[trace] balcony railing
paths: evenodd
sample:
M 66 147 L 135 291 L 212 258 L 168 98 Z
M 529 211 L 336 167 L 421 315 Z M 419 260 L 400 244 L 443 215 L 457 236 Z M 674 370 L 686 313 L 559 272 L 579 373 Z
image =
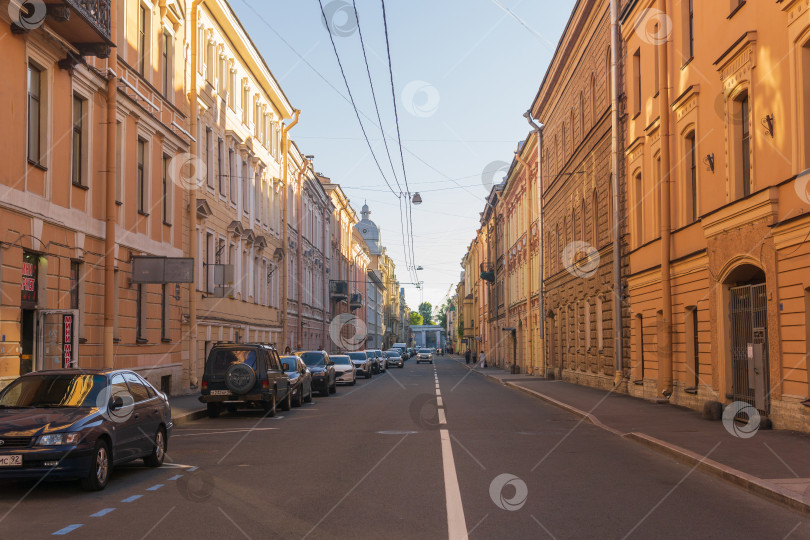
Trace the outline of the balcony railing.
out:
M 12 20 L 12 33 L 24 33 L 34 30 L 46 22 L 58 34 L 77 48 L 82 56 L 95 56 L 107 59 L 114 44 L 111 38 L 111 0 L 44 0 L 44 2 L 24 2 L 19 12 L 19 20 Z
M 353 293 L 350 298 L 349 303 L 349 307 L 352 309 L 356 309 L 362 307 L 362 295 L 359 293 Z

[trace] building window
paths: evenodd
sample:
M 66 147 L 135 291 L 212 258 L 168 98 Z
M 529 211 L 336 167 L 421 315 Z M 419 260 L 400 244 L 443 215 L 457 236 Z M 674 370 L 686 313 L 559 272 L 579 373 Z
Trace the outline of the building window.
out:
M 212 166 L 213 164 L 211 160 L 211 150 L 213 143 L 213 133 L 212 129 L 206 126 L 204 144 L 205 144 L 204 151 L 205 161 L 207 170 L 206 179 L 207 186 L 212 189 L 214 188 L 214 179 L 215 175 L 213 172 L 214 170 Z
M 598 226 L 599 218 L 598 192 L 595 188 L 592 193 L 592 213 L 591 211 L 592 219 L 592 230 L 591 232 L 593 245 L 598 248 L 599 242 Z
M 146 343 L 146 312 L 144 284 L 137 284 L 136 289 L 136 343 Z
M 83 137 L 84 135 L 84 120 L 85 100 L 78 96 L 73 95 L 73 123 L 72 146 L 72 184 L 79 186 L 84 186 L 82 170 L 84 165 L 83 161 L 84 151 Z
M 641 112 L 641 61 L 640 48 L 633 54 L 633 76 L 634 84 L 633 82 L 634 102 L 634 113 L 637 117 Z
M 654 53 L 654 71 L 653 75 L 654 89 L 654 96 L 658 96 L 660 89 L 660 64 L 659 55 L 663 54 L 664 48 L 660 46 L 656 45 Z M 659 25 L 655 23 L 654 27 L 654 31 L 653 35 L 658 37 L 659 33 Z
M 114 294 L 113 300 L 114 306 L 113 335 L 113 341 L 117 343 L 120 341 L 120 328 L 119 323 L 120 311 L 120 298 L 119 281 L 120 271 L 116 268 L 114 272 L 113 286 Z
M 603 314 L 602 301 L 601 297 L 597 297 L 596 302 L 595 311 L 596 309 L 596 323 L 597 343 L 597 347 L 600 352 L 602 351 L 604 346 L 603 325 Z
M 170 156 L 164 154 L 162 162 L 162 185 L 161 208 L 161 215 L 163 223 L 167 225 L 171 225 L 171 185 L 168 177 L 169 171 L 169 165 L 171 160 Z
M 146 50 L 147 36 L 147 9 L 144 5 L 140 5 L 138 15 L 138 72 L 143 76 L 145 75 L 145 71 L 147 58 Z
M 209 84 L 213 84 L 214 78 L 214 44 L 213 40 L 209 39 L 206 43 L 205 66 L 205 79 Z
M 161 299 L 161 340 L 165 342 L 170 341 L 170 303 L 169 284 L 162 284 Z
M 164 30 L 162 34 L 161 63 L 162 74 L 161 79 L 164 97 L 168 98 L 171 93 L 173 67 L 172 65 L 170 51 L 172 37 L 168 30 Z
M 685 328 L 686 334 L 685 339 L 687 362 L 688 360 L 688 368 L 692 373 L 692 380 L 690 381 L 693 387 L 697 388 L 699 384 L 699 354 L 698 321 L 697 310 L 696 306 L 686 307 Z
M 146 191 L 145 164 L 146 142 L 144 139 L 138 138 L 137 143 L 137 176 L 136 180 L 137 202 L 137 209 L 139 213 L 146 214 Z
M 250 177 L 246 160 L 243 160 L 242 163 L 241 174 L 242 196 L 242 209 L 245 214 L 249 214 L 250 210 L 250 206 L 249 202 L 250 196 L 250 192 L 249 187 Z
M 116 174 L 115 197 L 115 202 L 120 205 L 123 201 L 123 196 L 125 177 L 125 159 L 126 147 L 124 123 L 117 119 L 116 124 L 116 165 L 117 169 Z
M 40 163 L 41 153 L 42 117 L 41 111 L 42 85 L 42 77 L 43 71 L 32 63 L 28 63 L 28 158 L 31 162 Z
M 664 188 L 663 183 L 663 173 L 661 156 L 660 154 L 655 158 L 656 168 L 656 183 L 650 194 L 653 196 L 654 200 L 653 208 L 654 220 L 654 226 L 652 238 L 658 238 L 661 233 L 662 214 L 663 210 L 661 206 L 661 193 Z
M 204 247 L 205 251 L 204 255 L 205 267 L 205 275 L 206 285 L 205 289 L 209 294 L 214 292 L 215 283 L 214 282 L 214 273 L 211 265 L 215 263 L 215 256 L 214 237 L 213 233 L 208 232 L 206 235 L 206 241 Z
M 687 191 L 685 200 L 687 213 L 687 223 L 692 223 L 696 221 L 698 216 L 697 174 L 696 145 L 695 132 L 693 131 L 686 135 L 686 144 L 687 183 L 686 185 Z
M 688 11 L 687 18 L 688 44 L 688 50 L 690 59 L 694 57 L 694 0 L 687 0 Z
M 731 196 L 733 200 L 748 196 L 751 192 L 750 163 L 750 115 L 750 104 L 748 90 L 741 93 L 730 102 L 731 139 L 730 144 L 733 145 L 733 152 L 732 163 L 734 167 L 730 175 L 734 182 Z
M 634 210 L 635 220 L 635 235 L 637 242 L 637 246 L 644 245 L 644 187 L 641 173 L 639 170 L 634 177 L 635 197 L 635 206 Z
M 79 285 L 80 281 L 81 263 L 77 261 L 71 261 L 70 266 L 70 309 L 79 309 L 80 295 Z
M 225 174 L 222 163 L 224 152 L 224 141 L 220 138 L 218 139 L 217 156 L 217 174 L 219 190 L 220 195 L 224 196 L 226 195 L 224 178 Z
M 235 152 L 231 149 L 229 149 L 228 154 L 229 177 L 230 191 L 230 199 L 233 204 L 237 203 L 238 186 L 237 181 Z

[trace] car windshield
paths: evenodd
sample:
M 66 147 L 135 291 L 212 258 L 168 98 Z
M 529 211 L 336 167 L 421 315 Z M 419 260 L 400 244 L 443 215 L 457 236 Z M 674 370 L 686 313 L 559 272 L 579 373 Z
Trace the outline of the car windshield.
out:
M 212 352 L 209 358 L 208 367 L 209 372 L 221 373 L 227 370 L 232 364 L 243 363 L 251 367 L 254 371 L 258 369 L 257 362 L 257 355 L 255 349 L 220 349 Z
M 107 378 L 103 375 L 73 374 L 43 374 L 22 377 L 10 384 L 0 396 L 0 408 L 35 407 L 64 407 L 73 408 L 97 406 L 99 395 L 107 386 Z
M 325 361 L 323 353 L 317 352 L 305 352 L 300 355 L 307 366 L 321 366 L 325 365 Z
M 432 351 L 431 349 L 423 348 L 424 349 L 419 349 L 419 353 L 431 353 Z
M 297 371 L 297 364 L 296 357 L 285 356 L 280 358 L 284 371 Z
M 385 353 L 387 357 L 398 357 L 402 354 L 400 352 L 396 351 L 388 351 Z
M 351 363 L 350 358 L 347 356 L 331 356 L 333 357 L 329 357 L 334 361 L 335 364 L 342 365 L 350 365 Z
M 363 361 L 367 360 L 367 357 L 365 353 L 361 352 L 351 352 L 347 355 L 353 360 L 359 360 Z

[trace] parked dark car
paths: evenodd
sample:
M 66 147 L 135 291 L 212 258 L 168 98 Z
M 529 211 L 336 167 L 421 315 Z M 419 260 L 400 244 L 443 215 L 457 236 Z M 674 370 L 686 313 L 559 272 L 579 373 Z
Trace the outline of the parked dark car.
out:
M 113 467 L 141 458 L 148 467 L 158 467 L 163 464 L 173 426 L 168 398 L 134 372 L 123 370 L 84 370 L 69 369 L 29 373 L 15 380 L 0 393 L 0 480 L 15 478 L 80 479 L 83 488 L 90 491 L 103 490 L 108 483 Z
M 280 357 L 282 367 L 290 380 L 292 394 L 293 406 L 300 407 L 303 403 L 312 401 L 312 377 L 311 373 L 304 362 L 297 356 L 292 355 Z
M 372 378 L 372 362 L 365 352 L 357 351 L 345 353 L 351 360 L 355 367 L 358 376 L 362 376 L 366 379 Z
M 372 374 L 381 374 L 381 369 L 379 359 L 376 354 L 371 350 L 362 351 L 366 354 L 372 365 Z
M 263 409 L 267 416 L 275 416 L 278 404 L 284 412 L 290 410 L 292 402 L 291 384 L 287 375 L 283 370 L 275 348 L 262 344 L 218 344 L 212 348 L 206 361 L 201 387 L 200 401 L 206 404 L 209 417 L 217 418 L 225 406 L 233 414 L 240 408 Z
M 388 362 L 387 363 L 387 358 L 383 351 L 379 349 L 373 349 L 372 351 L 377 357 L 380 364 L 380 371 L 386 371 Z
M 319 351 L 304 351 L 294 353 L 302 359 L 312 374 L 312 383 L 313 387 L 318 388 L 321 395 L 324 396 L 335 393 L 337 389 L 336 382 L 336 375 L 334 365 L 326 351 L 321 350 Z
M 403 369 L 404 364 L 404 360 L 402 354 L 399 350 L 390 350 L 385 352 L 389 365 L 398 367 Z
M 416 355 L 416 350 L 413 348 L 408 348 L 407 351 L 409 355 L 410 359 L 411 358 Z

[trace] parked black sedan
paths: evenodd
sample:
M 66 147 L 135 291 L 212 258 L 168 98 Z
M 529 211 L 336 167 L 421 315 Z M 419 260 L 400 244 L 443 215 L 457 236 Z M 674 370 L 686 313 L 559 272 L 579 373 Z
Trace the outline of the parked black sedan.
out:
M 300 407 L 304 402 L 312 402 L 312 377 L 311 373 L 304 362 L 297 356 L 291 355 L 280 357 L 283 369 L 286 373 L 290 381 L 293 398 L 293 406 Z
M 327 396 L 336 392 L 337 388 L 336 381 L 336 374 L 334 364 L 327 353 L 323 350 L 315 351 L 306 351 L 296 352 L 295 355 L 300 357 L 304 362 L 312 374 L 312 382 L 313 386 L 318 388 L 322 396 Z
M 97 491 L 106 488 L 113 467 L 140 458 L 150 467 L 158 467 L 163 464 L 172 427 L 171 412 L 167 397 L 134 372 L 123 370 L 81 370 L 70 369 L 29 373 L 15 380 L 0 393 L 0 480 L 15 478 L 80 479 L 84 490 Z

